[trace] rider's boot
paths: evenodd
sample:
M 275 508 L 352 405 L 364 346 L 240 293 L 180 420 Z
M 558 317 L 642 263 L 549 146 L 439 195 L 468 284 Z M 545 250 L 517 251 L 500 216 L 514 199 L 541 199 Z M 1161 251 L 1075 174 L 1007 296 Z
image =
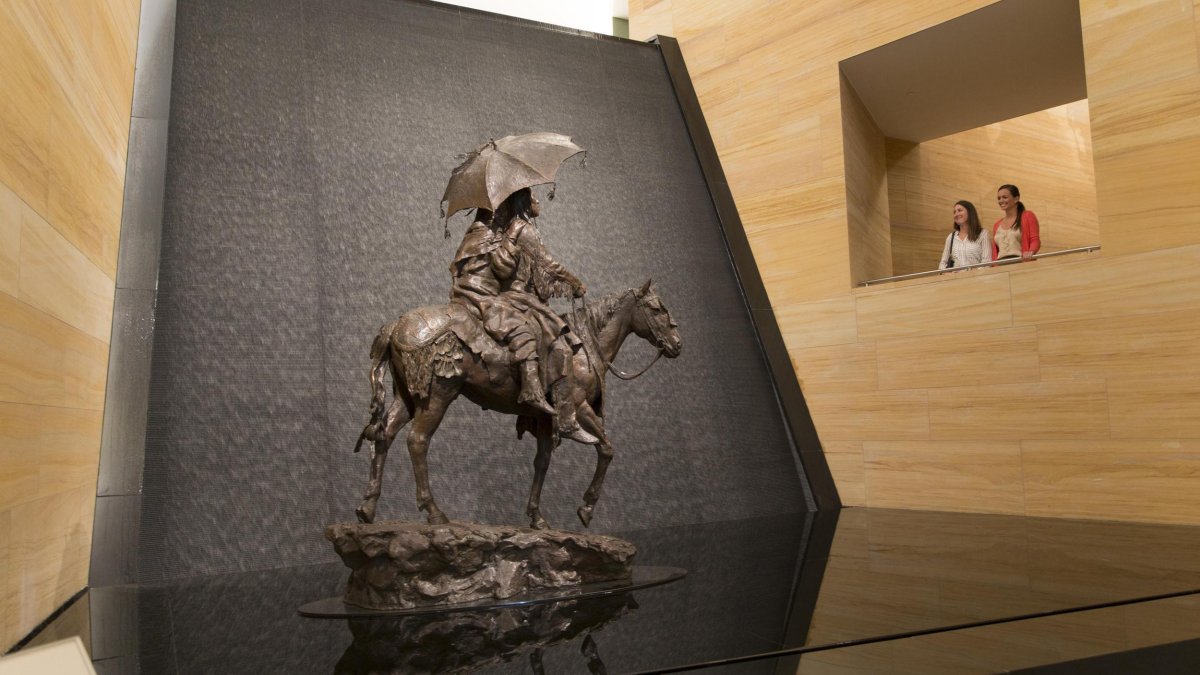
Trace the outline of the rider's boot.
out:
M 519 403 L 528 405 L 546 414 L 554 415 L 555 411 L 545 398 L 538 369 L 538 360 L 530 359 L 522 362 L 521 379 L 521 389 L 518 400 Z
M 556 381 L 553 386 L 552 396 L 555 402 L 557 422 L 557 430 L 560 437 L 569 438 L 583 444 L 592 445 L 599 443 L 599 439 L 582 428 L 578 423 L 576 412 L 576 407 L 573 395 L 573 383 L 568 375 Z

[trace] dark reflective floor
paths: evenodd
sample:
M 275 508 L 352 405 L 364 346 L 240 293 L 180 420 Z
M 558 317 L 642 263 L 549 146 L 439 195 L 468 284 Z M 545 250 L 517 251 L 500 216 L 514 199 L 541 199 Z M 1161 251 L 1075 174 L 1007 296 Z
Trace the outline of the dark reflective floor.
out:
M 1200 673 L 1200 596 L 1186 596 L 1054 615 L 797 654 L 719 665 L 706 672 L 732 672 L 863 675 L 907 675 L 1024 672 L 1051 675 L 1062 673 L 1155 673 Z
M 933 672 L 936 668 L 901 668 L 919 653 L 1007 651 L 1007 643 L 1041 645 L 1052 663 L 1091 655 L 1071 646 L 1080 641 L 1124 650 L 1200 637 L 1200 608 L 1195 597 L 1128 605 L 1120 603 L 1200 591 L 1200 528 L 1071 521 L 998 516 L 846 508 L 837 514 L 800 515 L 626 533 L 640 548 L 638 563 L 688 568 L 687 579 L 605 602 L 549 605 L 410 621 L 319 620 L 299 617 L 295 609 L 310 601 L 340 594 L 347 572 L 338 564 L 191 579 L 166 585 L 95 588 L 48 629 L 47 636 L 84 632 L 99 673 L 294 673 L 450 671 L 574 673 L 654 671 L 757 656 L 790 649 L 822 650 L 789 662 L 772 658 L 722 667 L 737 671 L 804 672 Z M 1029 629 L 1031 625 L 1087 616 L 1120 616 L 1146 633 L 1123 641 L 1099 636 L 1099 628 Z M 909 656 L 857 671 L 831 657 L 877 665 L 898 649 Z M 962 641 L 948 646 L 926 633 Z M 971 642 L 972 631 L 997 631 Z M 1136 623 L 1126 617 L 1135 610 L 1145 613 Z M 967 669 L 960 661 L 947 669 L 957 672 Z M 975 670 L 990 670 L 983 660 Z

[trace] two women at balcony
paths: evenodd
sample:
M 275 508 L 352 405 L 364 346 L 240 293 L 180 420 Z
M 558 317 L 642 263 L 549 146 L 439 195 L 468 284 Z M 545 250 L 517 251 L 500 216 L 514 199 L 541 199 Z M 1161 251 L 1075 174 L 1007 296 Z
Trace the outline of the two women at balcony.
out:
M 982 229 L 976 209 L 971 202 L 964 200 L 957 201 L 953 210 L 954 230 L 947 236 L 938 269 L 958 268 L 985 262 L 1020 258 L 1028 260 L 1041 249 L 1040 225 L 1035 214 L 1027 209 L 1021 201 L 1019 189 L 1013 184 L 1004 184 L 997 190 L 997 203 L 1006 214 L 994 223 L 991 235 Z

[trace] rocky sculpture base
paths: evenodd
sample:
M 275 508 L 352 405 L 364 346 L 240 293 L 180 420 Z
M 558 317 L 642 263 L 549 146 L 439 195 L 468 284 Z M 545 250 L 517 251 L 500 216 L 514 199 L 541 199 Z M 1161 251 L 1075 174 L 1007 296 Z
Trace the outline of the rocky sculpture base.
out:
M 344 602 L 369 609 L 392 610 L 508 599 L 530 590 L 556 588 L 631 578 L 635 545 L 614 537 L 562 531 L 459 523 L 440 525 L 394 521 L 369 524 L 346 523 L 327 526 L 325 534 L 351 573 Z

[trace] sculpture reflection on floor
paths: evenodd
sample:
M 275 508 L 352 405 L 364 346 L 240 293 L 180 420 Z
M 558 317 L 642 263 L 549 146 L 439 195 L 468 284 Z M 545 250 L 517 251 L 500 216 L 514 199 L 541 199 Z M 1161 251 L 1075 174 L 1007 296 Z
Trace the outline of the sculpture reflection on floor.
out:
M 335 673 L 363 673 L 462 672 L 484 668 L 527 655 L 534 673 L 543 673 L 541 665 L 544 649 L 584 636 L 580 650 L 589 671 L 595 673 L 606 672 L 593 633 L 636 610 L 638 605 L 629 594 L 486 610 L 389 618 L 349 619 L 348 623 L 354 639 L 337 664 Z
M 356 511 L 360 523 L 331 525 L 325 532 L 352 573 L 345 602 L 373 609 L 398 609 L 506 598 L 526 591 L 632 578 L 633 544 L 609 537 L 551 530 L 540 509 L 541 493 L 552 453 L 564 438 L 596 447 L 596 467 L 577 514 L 584 527 L 590 524 L 614 450 L 604 429 L 605 377 L 608 371 L 627 377 L 611 365 L 631 333 L 654 345 L 659 356 L 678 357 L 683 346 L 677 327 L 650 281 L 576 309 L 574 301 L 586 295 L 586 286 L 548 253 L 535 224 L 541 208 L 530 187 L 553 182 L 563 160 L 585 151 L 564 135 L 542 132 L 493 140 L 475 150 L 454 170 L 444 195 L 447 216 L 471 208 L 474 216 L 450 266 L 452 281 L 449 304 L 414 309 L 381 328 L 371 345 L 371 415 L 354 448 L 357 453 L 365 440 L 371 444 L 370 478 L 362 502 Z M 516 416 L 516 434 L 532 433 L 538 444 L 526 510 L 531 530 L 461 523 L 451 525 L 431 494 L 427 459 L 430 443 L 449 407 L 461 395 L 484 408 Z M 388 449 L 405 425 L 419 508 L 426 513 L 428 523 L 374 523 Z M 572 298 L 572 312 L 560 315 L 547 303 L 564 295 Z M 386 403 L 385 374 L 391 374 L 393 401 Z

